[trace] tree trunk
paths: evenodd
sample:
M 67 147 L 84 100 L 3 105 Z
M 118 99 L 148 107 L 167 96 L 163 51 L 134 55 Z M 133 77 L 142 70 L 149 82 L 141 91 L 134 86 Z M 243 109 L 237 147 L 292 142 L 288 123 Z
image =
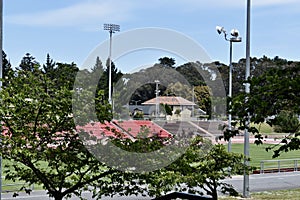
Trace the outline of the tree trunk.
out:
M 218 200 L 218 195 L 216 190 L 214 190 L 212 194 L 212 199 L 214 200 Z
M 54 199 L 57 200 L 63 200 L 63 196 L 55 196 Z
M 213 200 L 218 200 L 217 185 L 215 180 L 213 180 L 213 188 L 211 192 L 212 192 L 212 196 Z
M 63 196 L 61 192 L 56 192 L 52 194 L 55 200 L 63 200 L 64 194 Z

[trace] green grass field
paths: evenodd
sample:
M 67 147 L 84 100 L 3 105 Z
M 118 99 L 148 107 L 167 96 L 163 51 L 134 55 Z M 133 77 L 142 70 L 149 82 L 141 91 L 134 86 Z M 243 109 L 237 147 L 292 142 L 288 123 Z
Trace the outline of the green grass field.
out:
M 261 134 L 268 135 L 272 135 L 274 132 L 273 128 L 266 123 L 262 123 L 260 124 L 251 124 L 251 126 L 253 126 L 257 128 Z
M 19 181 L 13 182 L 15 181 L 8 180 L 4 178 L 5 176 L 5 170 L 13 170 L 13 168 L 7 168 L 6 164 L 12 162 L 7 160 L 3 159 L 5 160 L 2 160 L 2 165 L 3 169 L 2 174 L 2 191 L 5 192 L 15 192 L 20 190 L 20 188 L 24 187 L 38 190 L 43 188 L 42 187 L 38 185 L 33 185 L 29 186 L 28 184 L 24 184 L 24 182 L 23 181 Z
M 272 157 L 273 153 L 272 151 L 267 152 L 265 149 L 270 146 L 269 144 L 265 144 L 261 145 L 250 144 L 250 151 L 249 149 L 250 157 L 251 160 L 250 163 L 251 166 L 260 167 L 260 161 L 263 160 L 273 160 L 292 159 L 300 159 L 300 151 L 296 151 L 284 152 L 278 157 L 273 159 Z M 232 144 L 232 152 L 243 153 L 244 151 L 244 145 L 242 144 Z

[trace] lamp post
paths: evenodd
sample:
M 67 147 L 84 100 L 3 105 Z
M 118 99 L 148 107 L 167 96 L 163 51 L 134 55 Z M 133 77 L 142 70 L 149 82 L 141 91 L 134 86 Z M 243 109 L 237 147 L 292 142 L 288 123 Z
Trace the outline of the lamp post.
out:
M 247 80 L 250 76 L 250 18 L 251 4 L 251 0 L 247 0 L 247 8 L 246 27 L 246 65 L 245 80 Z M 245 155 L 244 162 L 245 166 L 248 167 L 249 165 L 249 160 L 248 162 L 249 154 L 249 134 L 248 130 L 250 121 L 249 116 L 249 112 L 247 115 L 247 119 L 246 126 L 244 134 L 244 157 Z M 245 198 L 249 198 L 250 196 L 249 179 L 249 175 L 245 168 L 244 172 L 243 187 L 243 197 Z M 250 83 L 246 83 L 245 86 L 245 93 L 248 94 L 250 93 Z
M 225 40 L 230 42 L 230 51 L 229 68 L 229 87 L 228 98 L 230 99 L 229 104 L 229 108 L 231 107 L 232 89 L 232 43 L 235 42 L 241 42 L 243 38 L 239 37 L 239 33 L 238 30 L 234 29 L 232 29 L 231 34 L 232 37 L 228 39 L 227 36 L 226 30 L 222 27 L 221 26 L 217 26 L 216 29 L 219 34 L 224 33 Z M 228 129 L 230 132 L 232 128 L 231 123 L 232 118 L 231 114 L 231 110 L 229 110 L 228 117 Z M 228 143 L 228 152 L 231 152 L 231 138 L 229 138 Z
M 155 92 L 156 96 L 156 106 L 155 113 L 156 121 L 158 119 L 159 109 L 159 98 L 158 100 L 159 92 L 160 92 L 158 86 L 160 82 L 159 80 L 155 80 L 154 82 L 156 83 L 156 88 Z
M 111 64 L 112 48 L 112 34 L 116 32 L 116 31 L 120 31 L 120 26 L 115 24 L 104 24 L 104 30 L 108 30 L 109 32 L 110 41 L 109 50 L 109 55 L 108 59 L 109 65 L 109 95 L 108 100 L 111 105 L 112 105 L 112 99 L 111 97 L 112 93 L 111 89 L 112 89 L 111 71 Z

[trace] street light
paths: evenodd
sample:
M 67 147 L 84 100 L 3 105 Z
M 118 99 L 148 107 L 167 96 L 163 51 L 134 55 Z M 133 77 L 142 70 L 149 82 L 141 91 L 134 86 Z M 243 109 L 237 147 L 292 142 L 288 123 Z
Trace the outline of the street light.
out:
M 160 82 L 159 80 L 155 80 L 154 82 L 156 83 L 156 88 L 155 92 L 156 96 L 156 106 L 155 113 L 156 121 L 158 119 L 159 109 L 159 100 L 158 95 L 159 97 L 159 91 L 160 93 L 158 86 Z
M 247 9 L 246 28 L 246 65 L 245 80 L 247 80 L 250 76 L 250 18 L 251 4 L 251 0 L 247 0 Z M 247 115 L 247 121 L 245 126 L 244 139 L 244 157 L 245 155 L 244 162 L 245 165 L 248 169 L 249 163 L 248 159 L 249 157 L 249 132 L 248 132 L 250 121 L 249 116 L 249 112 Z M 243 197 L 245 198 L 249 198 L 250 196 L 249 179 L 249 175 L 245 168 L 244 172 L 243 187 Z M 245 93 L 248 94 L 250 93 L 250 83 L 247 82 L 245 85 Z
M 232 43 L 235 42 L 241 42 L 243 38 L 239 37 L 239 33 L 237 29 L 232 29 L 231 34 L 232 37 L 228 39 L 227 36 L 226 30 L 223 28 L 225 27 L 217 26 L 216 29 L 219 34 L 224 33 L 225 40 L 230 42 L 230 53 L 229 70 L 229 89 L 228 96 L 230 100 L 229 103 L 229 108 L 231 107 L 232 89 L 232 52 Z M 231 123 L 231 118 L 232 120 L 231 114 L 231 110 L 229 110 L 228 117 L 228 130 L 230 131 L 232 130 Z M 228 143 L 228 152 L 231 152 L 231 138 L 229 138 Z
M 112 100 L 111 96 L 112 94 L 111 89 L 112 89 L 111 85 L 112 87 L 111 72 L 112 74 L 111 69 L 111 64 L 112 48 L 112 34 L 116 32 L 116 31 L 120 31 L 120 26 L 115 24 L 104 24 L 104 30 L 108 30 L 109 32 L 110 41 L 109 52 L 108 63 L 109 61 L 109 95 L 108 100 L 111 105 L 112 105 Z

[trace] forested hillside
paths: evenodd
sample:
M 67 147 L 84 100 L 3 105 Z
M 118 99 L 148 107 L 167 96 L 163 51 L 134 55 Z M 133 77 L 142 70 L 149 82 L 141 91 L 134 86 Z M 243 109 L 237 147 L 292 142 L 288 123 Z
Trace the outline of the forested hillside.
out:
M 139 105 L 148 100 L 156 97 L 156 84 L 154 81 L 159 78 L 158 91 L 160 96 L 180 96 L 196 103 L 198 107 L 207 112 L 211 112 L 212 101 L 211 96 L 224 98 L 228 95 L 229 69 L 228 65 L 217 61 L 211 63 L 189 62 L 176 67 L 176 59 L 165 57 L 158 59 L 158 63 L 151 67 L 132 74 L 123 74 L 113 62 L 112 65 L 112 80 L 113 84 L 114 98 L 121 97 L 123 105 L 130 104 L 135 104 Z M 27 53 L 20 62 L 20 66 L 11 66 L 7 55 L 3 51 L 3 76 L 7 77 L 13 74 L 13 69 L 34 70 L 35 67 L 42 66 L 44 70 L 52 79 L 56 79 L 58 85 L 66 81 L 70 82 L 70 88 L 74 87 L 72 85 L 76 72 L 79 70 L 75 63 L 68 64 L 64 63 L 57 63 L 51 59 L 49 55 L 47 55 L 45 64 L 41 65 L 31 54 Z M 265 56 L 261 58 L 251 58 L 251 77 L 257 77 L 261 75 L 265 72 L 271 69 L 283 69 L 298 66 L 300 65 L 300 61 L 289 61 L 280 57 L 269 58 Z M 244 91 L 246 61 L 244 58 L 233 64 L 232 78 L 232 93 L 233 97 Z M 102 65 L 103 61 L 97 58 L 94 66 L 90 66 L 93 72 L 99 71 L 100 74 L 98 84 L 98 90 L 102 90 L 104 94 L 103 98 L 108 99 L 108 68 Z M 135 83 L 127 84 L 122 80 L 133 79 Z M 59 74 L 63 78 L 51 77 L 55 74 Z

